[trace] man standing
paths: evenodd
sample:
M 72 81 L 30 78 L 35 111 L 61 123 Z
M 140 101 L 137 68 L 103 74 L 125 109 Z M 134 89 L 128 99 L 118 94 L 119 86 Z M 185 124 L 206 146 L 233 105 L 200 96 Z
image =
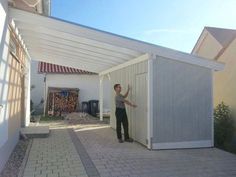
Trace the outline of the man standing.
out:
M 129 93 L 130 88 L 128 85 L 128 89 L 125 95 L 122 95 L 121 92 L 121 85 L 119 84 L 115 84 L 114 87 L 114 89 L 116 93 L 115 99 L 116 111 L 115 113 L 116 117 L 116 126 L 117 136 L 119 143 L 123 143 L 121 131 L 121 124 L 123 125 L 124 133 L 124 140 L 127 142 L 134 142 L 132 141 L 134 140 L 129 137 L 128 124 L 128 120 L 126 112 L 125 105 L 126 104 L 135 108 L 136 107 L 138 107 L 134 104 L 133 104 L 127 100 L 126 99 Z

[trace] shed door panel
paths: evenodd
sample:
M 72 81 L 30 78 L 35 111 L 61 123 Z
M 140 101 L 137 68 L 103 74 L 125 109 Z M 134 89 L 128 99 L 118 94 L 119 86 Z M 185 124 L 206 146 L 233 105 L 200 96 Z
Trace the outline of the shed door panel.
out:
M 144 145 L 147 145 L 146 141 L 147 137 L 147 78 L 146 80 L 147 74 L 145 73 L 141 74 L 136 75 L 136 79 L 135 96 L 135 100 L 138 107 L 135 110 L 136 115 L 135 118 L 134 123 L 135 121 L 135 140 L 139 142 Z

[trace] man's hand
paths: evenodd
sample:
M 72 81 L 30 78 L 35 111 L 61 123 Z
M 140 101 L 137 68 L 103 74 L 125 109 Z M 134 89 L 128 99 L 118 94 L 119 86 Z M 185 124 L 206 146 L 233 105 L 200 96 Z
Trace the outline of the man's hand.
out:
M 138 105 L 133 104 L 129 101 L 128 100 L 124 100 L 124 103 L 134 108 L 138 107 L 136 106 Z
M 127 98 L 130 90 L 130 85 L 128 83 L 128 88 L 126 94 L 125 92 L 124 98 Z
M 134 104 L 131 106 L 135 108 L 138 106 Z

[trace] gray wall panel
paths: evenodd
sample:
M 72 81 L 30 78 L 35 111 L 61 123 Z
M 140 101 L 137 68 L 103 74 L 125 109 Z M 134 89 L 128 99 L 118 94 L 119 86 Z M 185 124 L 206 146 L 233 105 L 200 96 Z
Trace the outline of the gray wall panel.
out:
M 212 136 L 212 71 L 206 68 L 158 57 L 158 58 L 154 60 L 154 68 L 153 75 L 154 79 L 153 83 L 154 87 L 154 91 L 153 108 L 154 112 L 153 129 L 153 143 L 172 142 L 190 141 L 207 140 L 211 140 Z

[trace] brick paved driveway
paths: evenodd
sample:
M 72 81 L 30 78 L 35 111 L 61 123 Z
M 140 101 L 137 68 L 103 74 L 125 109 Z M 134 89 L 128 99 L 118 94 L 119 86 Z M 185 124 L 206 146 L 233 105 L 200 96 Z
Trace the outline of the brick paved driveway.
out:
M 232 154 L 225 152 L 215 148 L 203 149 L 173 150 L 151 151 L 136 143 L 126 143 L 118 144 L 116 138 L 115 131 L 110 128 L 99 128 L 101 129 L 89 130 L 84 131 L 79 129 L 75 131 L 91 159 L 102 177 L 236 177 L 236 156 Z
M 83 165 L 74 145 L 71 140 L 69 133 L 66 129 L 61 129 L 59 130 L 52 130 L 50 136 L 47 138 L 35 138 L 33 141 L 28 160 L 26 166 L 24 170 L 24 177 L 87 177 L 87 175 Z

